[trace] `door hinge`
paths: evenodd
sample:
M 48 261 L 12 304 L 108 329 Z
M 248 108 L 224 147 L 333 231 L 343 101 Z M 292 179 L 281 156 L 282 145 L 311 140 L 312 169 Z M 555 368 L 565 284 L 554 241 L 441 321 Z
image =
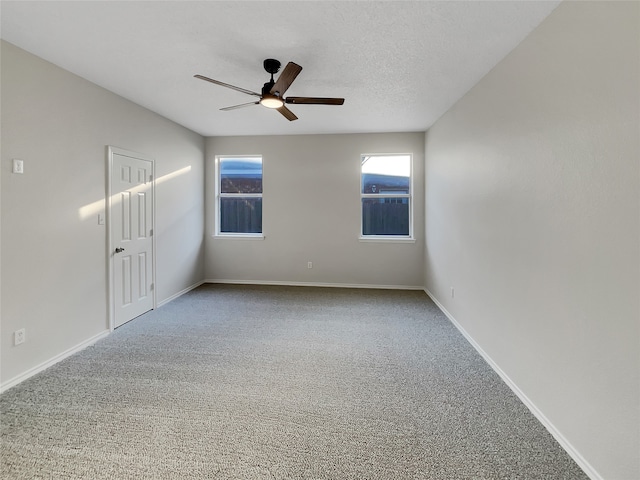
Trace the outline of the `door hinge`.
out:
M 153 229 L 150 229 L 150 231 L 149 236 L 153 236 Z
M 150 290 L 154 290 L 154 283 L 151 283 L 150 288 Z
M 151 175 L 150 174 L 149 179 L 150 182 L 153 181 L 153 175 Z

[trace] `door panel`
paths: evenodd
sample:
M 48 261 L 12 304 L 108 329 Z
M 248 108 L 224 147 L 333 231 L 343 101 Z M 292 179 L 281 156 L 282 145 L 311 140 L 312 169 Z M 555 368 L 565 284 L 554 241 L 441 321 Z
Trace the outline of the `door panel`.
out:
M 132 301 L 131 278 L 133 273 L 131 269 L 131 259 L 130 255 L 123 255 L 121 263 L 122 263 L 122 273 L 121 277 L 122 287 L 122 306 L 128 306 Z
M 153 243 L 152 239 L 153 223 L 153 199 L 152 176 L 153 165 L 151 161 L 114 153 L 112 157 L 111 202 L 111 240 L 113 260 L 113 279 L 114 323 L 117 327 L 153 308 L 152 282 L 153 276 Z

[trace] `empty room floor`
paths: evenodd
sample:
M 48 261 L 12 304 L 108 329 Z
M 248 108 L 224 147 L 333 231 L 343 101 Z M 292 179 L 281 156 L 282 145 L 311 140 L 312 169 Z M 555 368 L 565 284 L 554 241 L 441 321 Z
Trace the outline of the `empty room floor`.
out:
M 587 479 L 584 473 L 423 292 L 303 287 L 204 285 L 120 327 L 103 340 L 0 395 L 2 449 L 0 472 L 3 478 L 61 478 L 364 479 Z

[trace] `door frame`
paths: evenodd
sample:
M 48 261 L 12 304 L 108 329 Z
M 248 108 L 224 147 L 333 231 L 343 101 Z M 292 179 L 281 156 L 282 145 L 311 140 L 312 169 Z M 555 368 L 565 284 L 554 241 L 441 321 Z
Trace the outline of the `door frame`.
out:
M 113 332 L 115 328 L 115 311 L 114 272 L 113 261 L 114 263 L 114 246 L 111 235 L 112 231 L 112 213 L 111 215 L 113 193 L 112 188 L 113 159 L 114 155 L 118 155 L 147 161 L 151 162 L 151 170 L 152 178 L 151 183 L 152 203 L 151 208 L 152 236 L 151 255 L 152 309 L 157 309 L 156 282 L 156 195 L 155 188 L 156 184 L 155 163 L 155 159 L 147 155 L 108 145 L 106 149 L 107 150 L 106 169 L 106 204 L 105 209 L 106 217 L 107 271 L 108 275 L 107 284 L 108 315 L 109 327 L 110 332 Z

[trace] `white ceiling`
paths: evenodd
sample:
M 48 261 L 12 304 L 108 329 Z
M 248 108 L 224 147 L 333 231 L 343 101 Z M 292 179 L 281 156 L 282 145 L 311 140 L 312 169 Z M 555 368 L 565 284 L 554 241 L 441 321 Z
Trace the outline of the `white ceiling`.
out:
M 559 1 L 226 1 L 1 1 L 1 38 L 205 136 L 239 135 L 424 131 L 431 125 L 534 29 L 558 5 Z M 289 122 L 277 112 L 258 106 L 223 112 L 219 108 L 252 101 L 254 97 L 192 78 L 197 73 L 259 93 L 269 76 L 261 64 L 266 57 L 298 63 L 304 69 L 285 95 L 346 97 L 344 106 L 290 105 L 300 120 Z

